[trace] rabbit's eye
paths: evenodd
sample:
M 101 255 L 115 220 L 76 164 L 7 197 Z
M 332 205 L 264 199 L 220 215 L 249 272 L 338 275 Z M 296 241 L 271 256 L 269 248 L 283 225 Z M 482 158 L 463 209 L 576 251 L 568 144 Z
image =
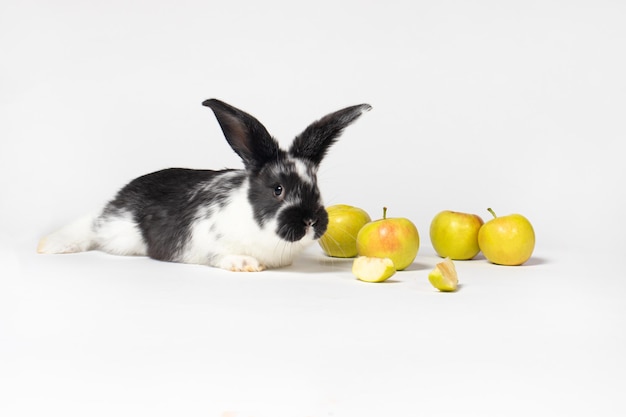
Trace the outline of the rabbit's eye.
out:
M 274 188 L 273 192 L 275 197 L 279 198 L 283 198 L 282 197 L 284 190 L 282 186 L 283 185 L 276 185 Z

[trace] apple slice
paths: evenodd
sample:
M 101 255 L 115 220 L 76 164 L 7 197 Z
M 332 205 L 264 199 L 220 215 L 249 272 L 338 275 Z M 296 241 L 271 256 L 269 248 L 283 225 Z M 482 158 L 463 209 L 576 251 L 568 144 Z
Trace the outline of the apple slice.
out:
M 396 270 L 393 261 L 388 258 L 383 258 L 360 256 L 354 260 L 352 270 L 353 273 L 359 280 L 367 282 L 376 282 L 376 283 L 385 281 L 393 275 L 395 274 Z
M 428 278 L 430 282 L 434 287 L 443 292 L 451 292 L 456 291 L 458 284 L 458 277 L 454 263 L 449 257 L 446 257 L 443 262 L 437 263 L 434 269 L 429 273 Z

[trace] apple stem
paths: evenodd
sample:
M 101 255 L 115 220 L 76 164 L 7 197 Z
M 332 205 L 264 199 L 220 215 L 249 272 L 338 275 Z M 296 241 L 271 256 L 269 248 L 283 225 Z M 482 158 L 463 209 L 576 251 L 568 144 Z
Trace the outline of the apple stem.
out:
M 495 219 L 497 217 L 496 214 L 492 208 L 488 208 L 487 210 L 492 214 Z
M 386 219 L 387 207 L 383 207 L 383 219 Z

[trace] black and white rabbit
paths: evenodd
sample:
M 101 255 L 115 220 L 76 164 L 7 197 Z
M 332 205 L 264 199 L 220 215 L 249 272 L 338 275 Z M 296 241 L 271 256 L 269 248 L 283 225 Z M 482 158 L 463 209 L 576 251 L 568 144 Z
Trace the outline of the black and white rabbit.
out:
M 83 218 L 40 240 L 38 253 L 71 253 L 95 249 L 118 255 L 146 255 L 157 260 L 208 265 L 234 271 L 256 271 L 288 265 L 306 246 L 322 236 L 327 227 L 328 217 L 318 188 L 316 174 L 323 157 L 345 128 L 371 107 L 367 104 L 351 106 L 327 115 L 311 124 L 295 138 L 288 150 L 284 150 L 256 118 L 222 101 L 211 99 L 201 103 L 212 109 L 230 146 L 242 159 L 246 169 L 201 170 L 170 168 L 136 178 L 120 190 L 99 214 Z

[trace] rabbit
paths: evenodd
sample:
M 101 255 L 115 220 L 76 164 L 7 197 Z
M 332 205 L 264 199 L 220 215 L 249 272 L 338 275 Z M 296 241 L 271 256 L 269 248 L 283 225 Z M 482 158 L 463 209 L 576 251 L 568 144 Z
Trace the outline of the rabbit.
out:
M 36 251 L 47 254 L 100 250 L 111 254 L 144 256 L 163 261 L 206 265 L 232 271 L 259 271 L 291 265 L 293 261 L 305 248 L 324 234 L 328 225 L 328 218 L 317 183 L 316 173 L 322 160 L 346 127 L 372 108 L 367 104 L 354 105 L 329 114 L 311 124 L 295 138 L 287 151 L 283 149 L 255 117 L 218 99 L 210 99 L 201 103 L 213 111 L 227 141 L 243 162 L 244 169 L 201 170 L 181 168 L 169 168 L 138 177 L 122 188 L 110 202 L 98 213 L 84 217 L 41 239 Z

